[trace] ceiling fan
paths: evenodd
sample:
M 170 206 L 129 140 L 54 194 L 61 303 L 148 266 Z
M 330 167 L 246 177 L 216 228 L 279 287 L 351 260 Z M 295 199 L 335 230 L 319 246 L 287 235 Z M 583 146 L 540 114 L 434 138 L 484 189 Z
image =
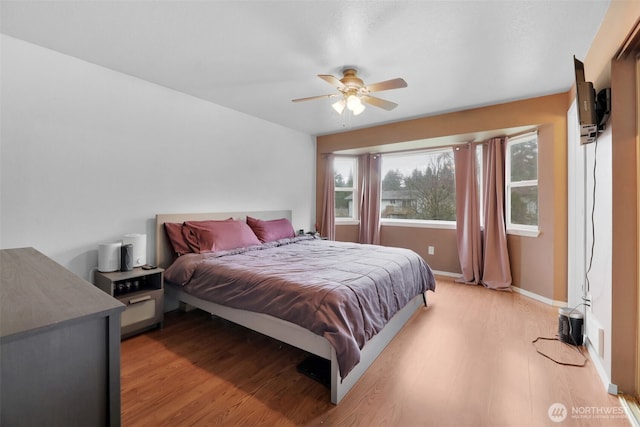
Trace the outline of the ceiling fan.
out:
M 398 78 L 368 85 L 365 85 L 362 79 L 357 76 L 357 70 L 353 68 L 345 68 L 343 71 L 343 78 L 339 79 L 331 75 L 317 75 L 337 89 L 339 93 L 301 98 L 292 100 L 292 102 L 299 102 L 325 98 L 342 97 L 337 101 L 331 105 L 339 115 L 344 111 L 345 107 L 355 115 L 361 114 L 365 107 L 365 103 L 382 109 L 389 110 L 396 108 L 398 104 L 376 97 L 370 95 L 370 93 L 394 89 L 407 87 L 407 83 L 402 78 Z

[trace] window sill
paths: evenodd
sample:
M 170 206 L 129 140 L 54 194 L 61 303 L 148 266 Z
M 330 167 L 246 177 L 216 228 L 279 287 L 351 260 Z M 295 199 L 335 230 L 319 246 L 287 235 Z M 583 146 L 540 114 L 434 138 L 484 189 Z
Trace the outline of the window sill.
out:
M 447 221 L 421 221 L 403 220 L 399 220 L 381 219 L 380 223 L 381 226 L 404 227 L 421 228 L 444 229 L 449 229 L 456 230 L 456 223 Z
M 532 237 L 536 238 L 540 235 L 540 231 L 539 229 L 535 230 L 513 229 L 507 229 L 507 234 L 510 235 L 515 235 L 525 237 Z
M 335 221 L 335 225 L 337 226 L 346 225 L 359 225 L 361 221 L 352 219 L 340 220 L 336 219 Z

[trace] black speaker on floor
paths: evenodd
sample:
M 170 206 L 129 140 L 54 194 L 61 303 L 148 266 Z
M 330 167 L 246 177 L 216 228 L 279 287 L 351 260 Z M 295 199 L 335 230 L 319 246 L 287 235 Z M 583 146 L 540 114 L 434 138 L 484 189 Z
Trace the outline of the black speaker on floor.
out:
M 558 334 L 561 341 L 573 345 L 583 345 L 583 333 L 584 315 L 578 310 L 567 307 L 559 308 L 559 315 Z

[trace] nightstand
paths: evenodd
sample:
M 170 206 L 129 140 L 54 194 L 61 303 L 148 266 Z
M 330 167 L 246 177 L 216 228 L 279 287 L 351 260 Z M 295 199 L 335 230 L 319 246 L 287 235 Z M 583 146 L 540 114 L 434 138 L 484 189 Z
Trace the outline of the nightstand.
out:
M 96 272 L 94 279 L 95 286 L 117 299 L 127 307 L 121 315 L 121 338 L 126 338 L 157 326 L 161 327 L 163 320 L 163 302 L 164 298 L 163 279 L 164 269 L 158 268 L 146 270 L 139 267 L 129 271 L 105 272 Z

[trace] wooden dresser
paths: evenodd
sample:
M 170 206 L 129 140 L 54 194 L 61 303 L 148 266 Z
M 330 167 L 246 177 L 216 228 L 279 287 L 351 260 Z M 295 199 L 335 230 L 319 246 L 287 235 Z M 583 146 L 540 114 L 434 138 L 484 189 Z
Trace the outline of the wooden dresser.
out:
M 0 426 L 33 426 L 37 425 L 60 426 L 120 426 L 120 313 L 125 309 L 124 305 L 66 269 L 33 248 L 0 250 Z

